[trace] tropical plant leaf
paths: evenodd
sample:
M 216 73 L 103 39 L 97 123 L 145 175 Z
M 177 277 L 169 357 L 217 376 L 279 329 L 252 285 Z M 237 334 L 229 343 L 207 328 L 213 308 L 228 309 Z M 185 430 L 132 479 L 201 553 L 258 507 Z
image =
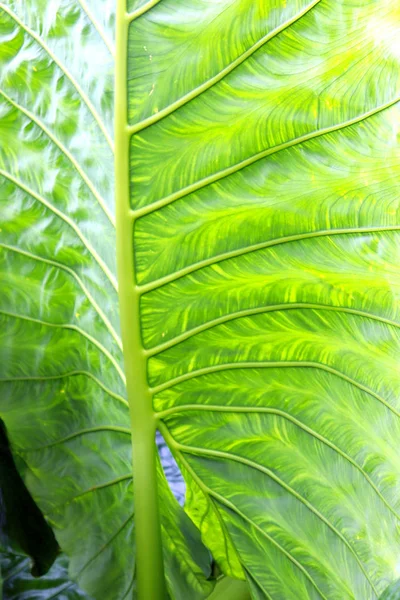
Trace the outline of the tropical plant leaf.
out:
M 70 572 L 95 598 L 123 599 L 135 589 L 130 436 L 133 430 L 138 587 L 143 599 L 163 597 L 157 511 L 160 515 L 168 589 L 172 598 L 204 598 L 210 591 L 208 554 L 198 542 L 196 529 L 173 500 L 154 453 L 155 417 L 190 486 L 185 507 L 224 573 L 247 578 L 253 598 L 281 600 L 374 600 L 397 578 L 400 547 L 398 317 L 399 246 L 398 150 L 400 82 L 399 9 L 392 0 L 307 0 L 249 1 L 117 0 L 116 154 L 117 240 L 113 229 L 112 126 L 112 3 L 26 1 L 0 3 L 2 122 L 1 171 L 6 219 L 3 227 L 4 275 L 0 413 L 8 427 L 15 450 L 27 464 L 26 482 L 71 558 Z M 128 417 L 119 335 L 114 250 L 119 245 L 119 287 L 126 377 L 133 422 Z
M 116 278 L 113 155 L 114 39 L 114 0 L 94 1 L 62 0 L 50 3 L 45 0 L 13 0 L 0 4 L 0 193 L 2 217 L 0 251 L 2 290 L 0 304 L 1 333 L 0 416 L 4 419 L 27 486 L 56 533 L 59 544 L 70 557 L 69 575 L 95 598 L 120 599 L 135 595 L 135 546 L 134 541 L 130 419 L 126 400 Z M 198 532 L 172 496 L 160 468 L 163 513 L 162 518 L 166 576 L 169 587 L 177 587 L 176 598 L 202 598 L 211 591 L 214 583 L 205 581 L 210 572 L 210 554 L 201 544 Z
M 129 162 L 119 170 L 120 225 L 127 240 L 120 245 L 122 277 L 136 292 L 122 291 L 131 302 L 122 307 L 122 323 L 133 325 L 137 304 L 141 313 L 141 332 L 131 344 L 143 345 L 147 359 L 148 380 L 161 430 L 188 480 L 187 509 L 225 573 L 247 576 L 254 598 L 289 600 L 376 599 L 398 575 L 400 495 L 398 450 L 399 426 L 399 178 L 400 10 L 393 0 L 343 0 L 256 2 L 245 0 L 213 2 L 164 0 L 129 7 L 136 10 L 128 31 L 128 105 L 121 121 L 121 137 L 129 138 Z M 132 222 L 134 259 L 126 258 L 132 246 L 126 219 Z

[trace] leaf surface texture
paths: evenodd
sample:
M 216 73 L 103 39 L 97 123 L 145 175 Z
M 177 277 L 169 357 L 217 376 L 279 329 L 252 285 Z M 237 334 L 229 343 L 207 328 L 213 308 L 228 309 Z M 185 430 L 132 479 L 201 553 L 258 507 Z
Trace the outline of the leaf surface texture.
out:
M 142 340 L 149 356 L 148 375 L 164 437 L 170 444 L 189 484 L 186 507 L 225 572 L 238 577 L 246 574 L 254 598 L 280 600 L 374 600 L 398 577 L 399 526 L 399 343 L 399 258 L 398 147 L 400 83 L 398 33 L 400 13 L 396 3 L 352 0 L 309 2 L 166 2 L 158 3 L 131 23 L 129 44 L 131 206 L 137 217 L 134 232 L 137 282 L 141 291 Z

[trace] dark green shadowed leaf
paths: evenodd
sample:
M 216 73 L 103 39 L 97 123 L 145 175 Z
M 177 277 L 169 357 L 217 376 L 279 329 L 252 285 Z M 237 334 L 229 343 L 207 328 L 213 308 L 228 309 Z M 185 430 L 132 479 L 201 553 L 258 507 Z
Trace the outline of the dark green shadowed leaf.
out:
M 91 600 L 91 598 L 80 590 L 77 585 L 72 582 L 68 579 L 68 562 L 64 555 L 59 557 L 46 575 L 39 578 L 32 577 L 30 573 L 30 561 L 27 557 L 11 551 L 0 550 L 0 561 L 3 577 L 3 600 Z
M 59 552 L 59 548 L 51 528 L 46 521 L 31 496 L 17 470 L 9 443 L 4 423 L 0 418 L 0 509 L 1 513 L 0 522 L 0 542 L 4 535 L 18 548 L 27 554 L 32 558 L 31 574 L 36 577 L 44 575 L 51 567 Z

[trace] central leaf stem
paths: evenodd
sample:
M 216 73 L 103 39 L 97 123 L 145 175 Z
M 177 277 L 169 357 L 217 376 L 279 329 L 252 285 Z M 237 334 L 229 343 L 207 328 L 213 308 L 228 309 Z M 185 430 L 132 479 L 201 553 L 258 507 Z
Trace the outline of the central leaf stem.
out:
M 130 205 L 130 182 L 129 161 L 130 135 L 128 126 L 127 63 L 129 18 L 126 12 L 126 0 L 117 0 L 116 35 L 115 123 L 115 165 L 116 199 L 117 254 L 120 315 L 128 399 L 130 408 L 133 452 L 134 503 L 135 513 L 136 565 L 136 577 L 139 600 L 165 600 L 166 596 L 163 562 L 157 488 L 157 472 L 155 434 L 156 422 L 152 404 L 152 398 L 147 379 L 147 361 L 143 347 L 140 328 L 139 295 L 136 285 L 133 239 L 134 222 Z

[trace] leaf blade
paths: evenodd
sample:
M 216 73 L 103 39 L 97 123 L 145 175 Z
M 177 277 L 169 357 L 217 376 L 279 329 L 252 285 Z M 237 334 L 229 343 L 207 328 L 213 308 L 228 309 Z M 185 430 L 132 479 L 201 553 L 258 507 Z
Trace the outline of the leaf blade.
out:
M 395 454 L 398 425 L 398 201 L 397 197 L 399 109 L 398 53 L 395 33 L 400 14 L 392 3 L 342 1 L 334 7 L 325 2 L 317 3 L 251 54 L 211 86 L 206 85 L 221 70 L 219 48 L 225 36 L 202 37 L 207 11 L 196 23 L 186 18 L 200 7 L 195 1 L 181 14 L 167 1 L 133 23 L 130 41 L 138 66 L 132 61 L 132 94 L 131 120 L 131 204 L 135 218 L 134 237 L 135 263 L 141 299 L 141 323 L 154 406 L 162 431 L 188 480 L 195 480 L 209 500 L 221 501 L 217 510 L 227 532 L 219 544 L 210 533 L 209 506 L 196 507 L 196 493 L 185 507 L 228 574 L 230 568 L 228 546 L 234 547 L 256 597 L 293 598 L 377 598 L 389 581 L 397 578 L 392 549 L 398 546 L 398 466 Z M 261 21 L 248 22 L 261 5 L 237 2 L 212 6 L 221 31 L 229 31 L 230 43 L 240 31 L 252 32 Z M 171 60 L 162 71 L 162 60 L 174 54 L 182 60 Z M 291 1 L 284 9 L 295 14 L 299 4 Z M 283 24 L 284 8 L 280 6 L 274 15 Z M 238 49 L 231 43 L 225 60 Z M 169 31 L 163 35 L 162 24 L 168 20 Z M 203 42 L 200 50 L 192 27 Z

